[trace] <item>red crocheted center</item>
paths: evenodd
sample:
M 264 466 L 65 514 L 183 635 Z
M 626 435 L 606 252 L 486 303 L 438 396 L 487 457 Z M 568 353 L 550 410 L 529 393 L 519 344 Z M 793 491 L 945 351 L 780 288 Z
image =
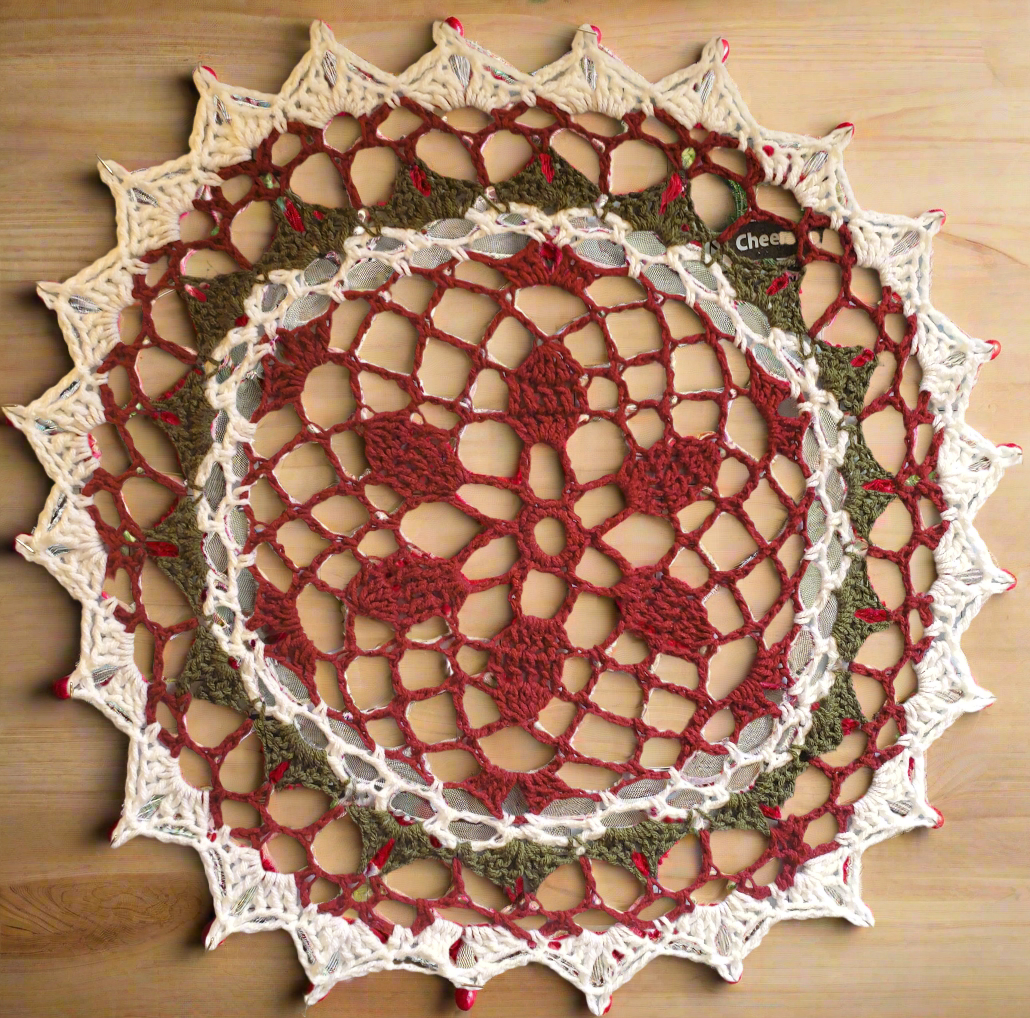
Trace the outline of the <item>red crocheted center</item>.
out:
M 349 719 L 374 743 L 377 722 L 392 719 L 404 743 L 386 752 L 432 779 L 426 755 L 461 749 L 473 757 L 479 772 L 458 784 L 497 815 L 512 792 L 514 812 L 537 812 L 555 799 L 584 794 L 563 769 L 570 762 L 602 769 L 612 787 L 656 773 L 654 760 L 680 766 L 695 750 L 726 753 L 701 733 L 716 711 L 732 711 L 734 735 L 759 716 L 778 712 L 764 692 L 786 682 L 785 656 L 795 627 L 766 644 L 764 629 L 795 597 L 810 489 L 796 502 L 778 481 L 773 461 L 800 463 L 805 417 L 778 413 L 790 392 L 710 325 L 681 308 L 703 331 L 673 339 L 663 303 L 680 303 L 642 286 L 640 299 L 613 308 L 597 303 L 588 290 L 600 276 L 626 273 L 596 268 L 571 251 L 532 241 L 516 256 L 502 260 L 472 254 L 500 275 L 492 289 L 456 278 L 453 265 L 415 273 L 432 285 L 425 308 L 415 312 L 384 289 L 363 297 L 367 310 L 346 350 L 332 344 L 332 313 L 278 338 L 275 355 L 266 358 L 263 402 L 255 419 L 292 406 L 303 426 L 268 459 L 252 453 L 243 486 L 266 480 L 283 504 L 274 520 L 247 510 L 253 527 L 247 551 L 267 542 L 283 560 L 291 557 L 280 528 L 298 519 L 329 542 L 309 563 L 297 564 L 286 592 L 259 576 L 257 606 L 249 624 L 272 638 L 267 652 L 312 683 L 320 658 L 335 668 Z M 656 688 L 682 699 L 689 721 L 677 731 L 603 708 L 606 684 L 633 679 L 643 703 Z M 307 587 L 333 596 L 343 604 L 341 648 L 326 654 L 306 635 L 296 605 Z M 301 392 L 330 365 L 339 366 L 353 412 L 328 427 L 309 420 Z M 708 690 L 709 663 L 724 644 L 753 639 L 757 655 L 747 679 L 721 698 Z M 542 285 L 573 295 L 569 321 L 553 336 L 519 307 L 529 288 Z M 453 555 L 438 549 L 433 531 L 413 540 L 408 535 L 426 504 L 449 505 L 465 526 Z M 436 324 L 435 315 L 461 292 L 479 295 L 483 332 L 460 340 Z M 355 702 L 347 672 L 371 653 L 393 679 L 383 704 Z M 334 480 L 298 503 L 289 490 L 291 458 L 329 470 Z M 450 399 L 434 395 L 419 381 L 430 355 L 453 362 Z M 476 556 L 502 541 L 511 547 L 508 567 L 483 578 Z M 775 499 L 782 525 L 761 532 L 749 514 L 755 499 Z M 556 590 L 553 614 L 527 611 L 524 602 L 533 583 Z M 387 345 L 375 343 L 378 316 L 396 317 L 410 325 Z M 777 592 L 756 610 L 746 597 L 748 579 L 762 575 Z M 535 470 L 540 457 L 557 461 L 565 484 L 550 491 Z M 613 750 L 607 758 L 585 753 L 577 733 L 602 733 Z M 362 553 L 375 532 L 391 534 L 397 550 L 380 557 Z M 746 403 L 762 424 L 743 447 L 737 415 Z M 502 733 L 514 728 L 522 756 L 525 766 L 511 766 Z M 366 520 L 346 533 L 332 534 L 328 516 Z M 420 725 L 417 704 L 433 700 L 441 721 Z M 654 538 L 645 550 L 620 537 L 635 526 Z M 591 554 L 611 569 L 611 579 L 591 583 Z M 577 639 L 576 611 L 593 614 L 589 633 Z M 495 409 L 477 409 L 477 394 L 489 383 Z M 489 626 L 480 617 L 488 604 L 508 618 Z M 503 497 L 504 510 L 491 512 L 488 488 Z M 553 542 L 540 536 L 543 521 L 556 521 Z M 632 655 L 617 644 L 624 634 L 634 637 Z M 596 457 L 585 451 L 592 437 L 601 443 Z M 711 430 L 690 425 L 707 414 Z M 599 390 L 615 405 L 600 409 Z M 467 704 L 471 688 L 484 694 Z

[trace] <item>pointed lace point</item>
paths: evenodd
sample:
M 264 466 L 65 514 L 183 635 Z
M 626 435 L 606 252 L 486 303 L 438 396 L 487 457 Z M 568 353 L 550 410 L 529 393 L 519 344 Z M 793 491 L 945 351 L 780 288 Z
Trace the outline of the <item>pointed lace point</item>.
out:
M 847 147 L 854 138 L 855 130 L 854 124 L 847 122 L 843 122 L 833 129 L 827 137 L 830 142 L 843 148 Z
M 212 951 L 216 949 L 224 943 L 226 935 L 223 925 L 216 915 L 205 925 L 202 931 L 201 938 L 206 950 Z
M 321 20 L 316 20 L 311 23 L 309 35 L 312 48 L 328 49 L 335 45 L 336 41 L 332 27 L 327 21 Z
M 997 446 L 998 453 L 1003 460 L 1003 466 L 1007 467 L 1018 464 L 1022 461 L 1022 447 L 1016 443 L 1002 443 Z
M 330 989 L 326 986 L 318 986 L 310 981 L 307 985 L 304 996 L 307 1005 L 312 1006 L 320 1002 L 328 993 Z
M 722 37 L 716 37 L 709 40 L 703 48 L 701 58 L 699 62 L 699 66 L 721 64 L 725 63 L 724 55 L 728 55 L 728 49 L 729 45 L 728 41 Z
M 53 309 L 61 293 L 61 285 L 57 283 L 44 281 L 37 284 L 37 293 L 48 309 Z
M 945 212 L 940 209 L 931 209 L 919 216 L 919 220 L 922 226 L 934 235 L 941 229 L 945 222 L 947 217 Z
M 855 902 L 854 913 L 855 911 L 855 917 L 852 921 L 854 925 L 865 927 L 873 927 L 875 924 L 875 919 L 873 913 L 865 903 L 859 900 Z
M 139 835 L 139 831 L 126 824 L 126 819 L 123 815 L 110 829 L 108 833 L 108 837 L 112 848 L 118 848 L 132 840 Z
M 98 173 L 103 183 L 113 191 L 118 187 L 123 186 L 125 181 L 129 174 L 125 168 L 115 161 L 102 158 L 97 154 L 97 165 Z

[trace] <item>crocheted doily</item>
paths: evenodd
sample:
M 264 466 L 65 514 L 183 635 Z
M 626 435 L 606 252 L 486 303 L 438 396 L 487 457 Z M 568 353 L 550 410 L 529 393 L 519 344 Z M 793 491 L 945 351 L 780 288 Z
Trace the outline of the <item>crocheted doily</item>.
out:
M 65 283 L 39 286 L 70 346 L 75 370 L 30 406 L 9 409 L 55 483 L 37 528 L 16 543 L 82 602 L 82 661 L 57 692 L 91 702 L 130 737 L 126 799 L 113 844 L 143 834 L 198 850 L 216 906 L 207 947 L 238 931 L 288 929 L 318 1001 L 336 982 L 388 967 L 438 974 L 454 983 L 463 1008 L 492 975 L 534 960 L 574 982 L 602 1014 L 614 990 L 658 954 L 704 962 L 736 981 L 745 956 L 779 919 L 831 916 L 872 923 L 860 895 L 862 850 L 896 833 L 940 822 L 926 795 L 925 752 L 955 719 L 992 701 L 971 677 L 958 640 L 987 596 L 1012 585 L 973 529 L 973 517 L 1019 449 L 991 445 L 963 419 L 972 384 L 997 345 L 966 336 L 929 304 L 931 241 L 944 215 L 884 216 L 857 205 L 842 164 L 851 124 L 816 139 L 759 128 L 726 73 L 727 43 L 711 41 L 698 63 L 652 84 L 624 66 L 585 25 L 563 58 L 529 75 L 465 40 L 456 20 L 435 26 L 436 48 L 400 75 L 385 73 L 339 46 L 323 23 L 312 26 L 311 48 L 277 96 L 234 88 L 198 68 L 199 106 L 187 156 L 140 172 L 100 162 L 117 207 L 118 248 Z M 650 187 L 618 193 L 612 169 L 635 146 L 662 169 Z M 834 280 L 834 296 L 811 322 L 799 288 L 822 272 Z M 895 451 L 874 445 L 872 419 L 891 422 Z M 520 159 L 506 167 L 491 146 L 501 134 Z M 889 661 L 866 650 L 885 634 L 897 645 Z M 862 342 L 841 345 L 833 326 L 847 319 Z M 152 518 L 138 508 L 141 485 L 161 504 Z M 141 453 L 142 435 L 166 443 L 163 458 Z M 219 718 L 217 737 L 199 738 L 199 717 Z M 716 221 L 709 208 L 714 185 L 730 210 Z M 434 144 L 456 169 L 433 167 Z M 892 513 L 894 541 L 876 524 Z

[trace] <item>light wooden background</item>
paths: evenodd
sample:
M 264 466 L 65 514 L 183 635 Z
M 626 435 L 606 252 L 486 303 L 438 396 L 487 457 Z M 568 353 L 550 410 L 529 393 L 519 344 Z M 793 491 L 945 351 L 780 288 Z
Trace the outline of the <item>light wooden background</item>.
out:
M 731 70 L 753 112 L 765 126 L 822 134 L 844 119 L 858 125 L 847 166 L 859 200 L 870 208 L 911 214 L 942 206 L 950 217 L 936 244 L 934 302 L 970 333 L 1003 342 L 1002 358 L 985 368 L 970 411 L 972 423 L 993 439 L 1028 444 L 1027 399 L 1021 394 L 1030 369 L 1018 324 L 1030 278 L 1022 237 L 1030 202 L 1022 160 L 1030 127 L 1030 8 L 1024 3 L 867 3 L 839 16 L 816 4 L 559 2 L 343 3 L 265 3 L 152 3 L 140 11 L 108 2 L 47 4 L 18 1 L 4 4 L 0 156 L 5 182 L 0 240 L 0 403 L 27 403 L 71 366 L 54 319 L 33 295 L 34 280 L 66 278 L 114 243 L 112 205 L 93 168 L 97 151 L 133 168 L 170 158 L 184 151 L 195 99 L 188 73 L 200 61 L 239 85 L 275 91 L 306 47 L 308 19 L 323 16 L 343 43 L 388 70 L 399 71 L 429 48 L 431 20 L 456 14 L 470 36 L 528 71 L 563 53 L 577 24 L 589 20 L 627 63 L 655 79 L 695 59 L 703 41 L 720 33 L 731 40 Z M 303 977 L 285 933 L 233 937 L 212 954 L 199 947 L 210 904 L 198 860 L 191 851 L 140 840 L 112 852 L 104 834 L 120 809 L 126 742 L 98 713 L 51 698 L 48 684 L 74 667 L 79 611 L 44 571 L 0 551 L 0 675 L 3 686 L 0 797 L 3 1014 L 179 1015 L 298 1015 Z M 1030 603 L 1025 585 L 986 606 L 963 642 L 976 676 L 999 697 L 994 708 L 956 724 L 930 756 L 931 795 L 948 824 L 879 846 L 866 856 L 865 892 L 878 926 L 862 931 L 828 920 L 782 925 L 748 961 L 742 983 L 728 987 L 707 970 L 674 959 L 659 960 L 616 996 L 613 1014 L 680 1013 L 694 1007 L 734 1014 L 1020 1015 L 1030 1010 L 1028 806 L 1025 741 L 1030 708 L 1019 649 Z M 373 976 L 333 991 L 317 1014 L 452 1014 L 451 989 L 439 980 L 400 972 Z M 499 976 L 479 997 L 476 1014 L 585 1014 L 581 996 L 554 974 L 536 967 Z M 20 435 L 0 428 L 0 540 L 32 528 L 49 486 Z M 979 529 L 1003 565 L 1026 582 L 1030 543 L 1025 526 L 1030 476 L 1016 469 L 979 517 Z

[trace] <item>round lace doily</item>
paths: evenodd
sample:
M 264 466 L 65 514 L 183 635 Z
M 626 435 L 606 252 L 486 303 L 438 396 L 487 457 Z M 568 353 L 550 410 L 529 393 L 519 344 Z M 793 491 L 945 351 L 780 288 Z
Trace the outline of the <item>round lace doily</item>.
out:
M 337 982 L 388 967 L 435 973 L 453 982 L 466 1009 L 490 976 L 534 960 L 559 972 L 602 1014 L 615 990 L 657 954 L 700 960 L 736 981 L 745 956 L 779 919 L 835 916 L 870 925 L 860 894 L 862 850 L 896 833 L 940 822 L 926 795 L 925 752 L 957 717 L 992 702 L 971 677 L 958 641 L 986 597 L 1013 585 L 973 529 L 973 516 L 1020 451 L 988 442 L 964 422 L 970 388 L 997 345 L 966 336 L 929 304 L 931 242 L 944 215 L 884 216 L 858 206 L 842 166 L 851 124 L 818 139 L 763 130 L 752 119 L 726 72 L 727 42 L 710 42 L 698 63 L 652 84 L 626 67 L 583 25 L 567 56 L 529 76 L 468 41 L 454 19 L 435 26 L 436 48 L 400 75 L 384 73 L 338 45 L 323 22 L 312 26 L 311 48 L 277 96 L 236 89 L 198 68 L 200 102 L 187 156 L 136 172 L 100 161 L 117 206 L 118 248 L 65 283 L 39 286 L 65 334 L 76 368 L 32 405 L 7 409 L 55 482 L 38 526 L 16 549 L 52 572 L 83 605 L 82 660 L 57 691 L 92 703 L 130 737 L 126 800 L 112 843 L 143 834 L 199 851 L 216 905 L 207 947 L 238 931 L 288 929 L 318 1000 Z M 619 188 L 616 169 L 629 152 L 657 168 L 648 187 Z M 800 289 L 830 278 L 832 295 L 814 312 Z

